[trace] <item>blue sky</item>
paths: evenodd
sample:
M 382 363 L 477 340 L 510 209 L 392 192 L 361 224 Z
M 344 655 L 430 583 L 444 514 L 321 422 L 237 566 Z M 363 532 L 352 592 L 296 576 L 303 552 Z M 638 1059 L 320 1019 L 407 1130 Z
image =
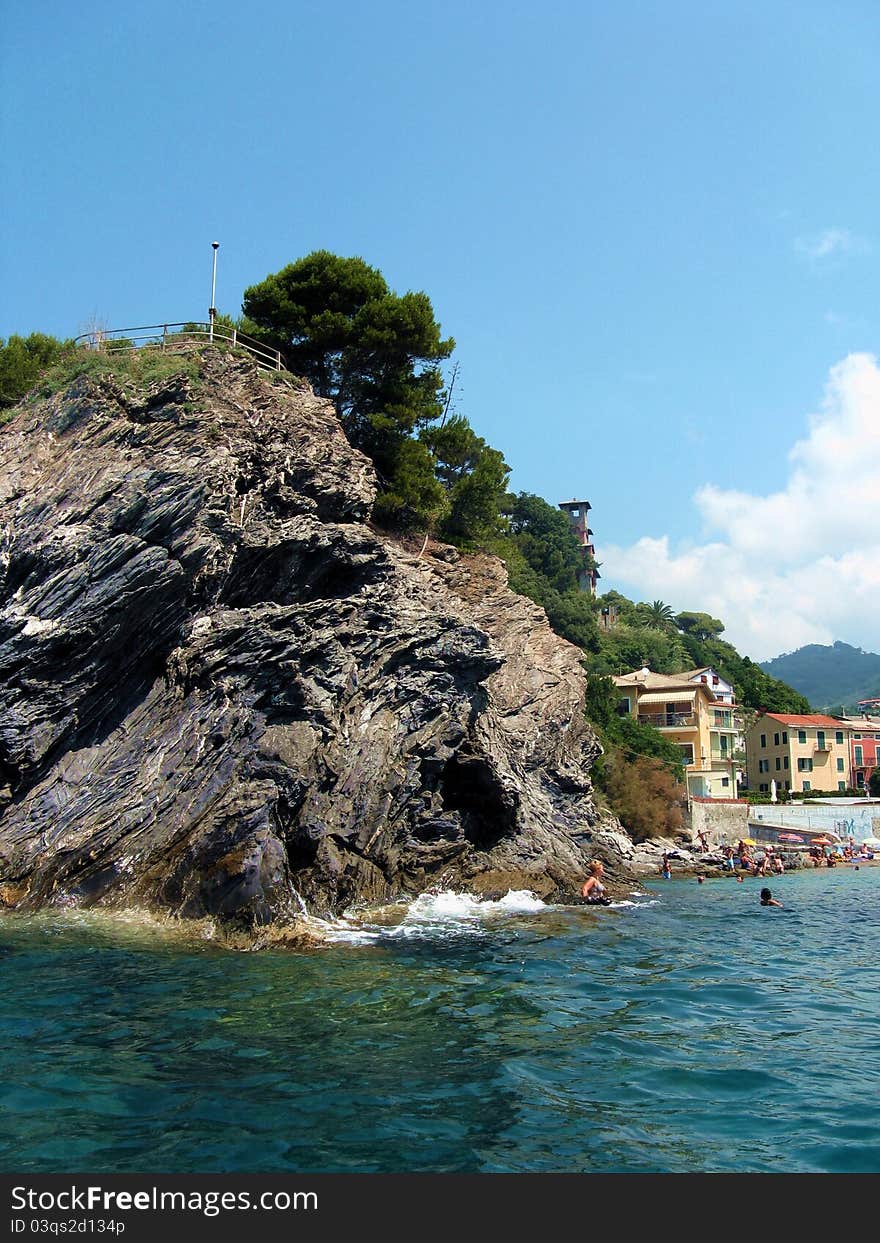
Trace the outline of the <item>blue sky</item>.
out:
M 217 306 L 237 314 L 244 287 L 317 247 L 365 257 L 399 290 L 425 289 L 461 364 L 458 408 L 510 461 L 513 486 L 557 500 L 589 497 L 605 587 L 721 615 L 740 649 L 760 659 L 814 640 L 880 647 L 880 381 L 873 355 L 877 349 L 880 6 L 870 1 L 548 3 L 254 0 L 254 4 L 154 2 L 144 7 L 38 0 L 27 6 L 4 3 L 2 47 L 0 336 L 37 330 L 73 336 L 95 319 L 119 327 L 204 316 L 210 295 L 211 239 L 220 240 Z M 833 462 L 813 443 L 817 435 L 844 447 Z

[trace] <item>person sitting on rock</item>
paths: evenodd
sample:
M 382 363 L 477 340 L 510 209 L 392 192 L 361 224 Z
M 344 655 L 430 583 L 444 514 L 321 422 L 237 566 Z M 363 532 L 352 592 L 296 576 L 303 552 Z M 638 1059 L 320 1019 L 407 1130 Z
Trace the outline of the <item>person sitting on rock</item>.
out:
M 607 896 L 606 891 L 601 879 L 604 873 L 604 866 L 601 861 L 595 860 L 590 865 L 590 874 L 582 886 L 581 895 L 587 904 L 610 905 L 610 900 Z

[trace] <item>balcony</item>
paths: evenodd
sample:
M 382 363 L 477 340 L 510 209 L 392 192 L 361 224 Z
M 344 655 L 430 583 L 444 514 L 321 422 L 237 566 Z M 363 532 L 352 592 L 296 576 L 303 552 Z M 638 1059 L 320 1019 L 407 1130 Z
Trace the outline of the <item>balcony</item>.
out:
M 640 724 L 647 724 L 659 729 L 672 728 L 691 728 L 696 726 L 696 716 L 692 713 L 668 713 L 648 714 L 640 713 L 637 719 Z

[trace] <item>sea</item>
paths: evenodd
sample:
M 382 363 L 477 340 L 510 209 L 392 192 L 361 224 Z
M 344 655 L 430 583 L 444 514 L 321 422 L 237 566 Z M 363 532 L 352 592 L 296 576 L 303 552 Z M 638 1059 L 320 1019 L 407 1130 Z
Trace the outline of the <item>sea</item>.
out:
M 142 918 L 73 911 L 4 915 L 0 921 L 0 1103 L 0 1169 L 13 1173 L 457 1172 L 880 1172 L 880 867 L 790 873 L 767 882 L 784 908 L 761 908 L 758 882 L 672 880 L 603 909 L 553 907 L 522 891 L 492 902 L 454 893 L 434 894 L 383 912 L 316 926 L 326 942 L 308 951 L 230 952 L 209 935 Z

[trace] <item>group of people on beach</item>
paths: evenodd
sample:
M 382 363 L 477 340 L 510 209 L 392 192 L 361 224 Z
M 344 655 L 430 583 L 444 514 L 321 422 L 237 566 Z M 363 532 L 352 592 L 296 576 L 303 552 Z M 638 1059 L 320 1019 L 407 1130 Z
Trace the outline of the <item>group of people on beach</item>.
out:
M 874 854 L 864 843 L 857 849 L 854 839 L 850 838 L 838 853 L 834 850 L 828 851 L 818 844 L 811 845 L 808 852 L 808 857 L 813 867 L 834 867 L 840 862 L 874 861 Z
M 772 845 L 768 844 L 764 846 L 764 853 L 761 859 L 757 859 L 752 855 L 750 845 L 741 838 L 736 847 L 722 847 L 722 852 L 729 861 L 728 867 L 732 870 L 739 869 L 763 877 L 769 872 L 780 874 L 784 873 L 785 867 L 781 855 L 777 853 Z
M 763 855 L 758 859 L 751 853 L 751 845 L 744 839 L 740 839 L 736 846 L 720 846 L 724 868 L 738 872 L 737 881 L 743 881 L 743 873 L 763 878 L 769 873 L 779 875 L 784 874 L 785 868 L 782 856 L 772 844 L 763 844 Z M 832 852 L 827 853 L 822 846 L 813 844 L 809 849 L 808 857 L 814 867 L 834 867 L 838 861 L 852 862 L 860 860 L 873 860 L 874 855 L 864 844 L 857 849 L 854 841 L 851 837 L 839 857 Z M 610 905 L 611 901 L 603 884 L 604 866 L 601 861 L 594 860 L 581 890 L 581 895 L 587 905 Z M 664 850 L 659 871 L 664 879 L 671 879 L 670 860 L 679 853 Z M 762 888 L 760 896 L 761 906 L 782 907 L 781 903 L 773 898 L 770 889 Z M 696 834 L 704 854 L 708 852 L 709 846 L 705 833 L 701 831 Z M 704 883 L 704 875 L 697 873 L 697 883 Z

